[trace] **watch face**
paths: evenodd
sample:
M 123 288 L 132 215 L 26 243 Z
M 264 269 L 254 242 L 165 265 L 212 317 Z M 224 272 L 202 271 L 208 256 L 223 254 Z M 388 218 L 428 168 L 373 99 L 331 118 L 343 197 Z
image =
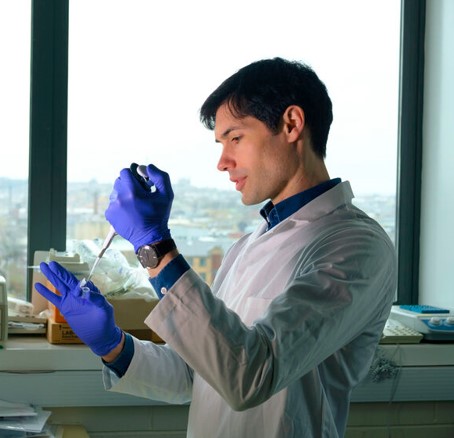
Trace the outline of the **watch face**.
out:
M 154 248 L 150 246 L 146 245 L 143 245 L 139 250 L 138 254 L 138 258 L 140 262 L 144 268 L 155 268 L 159 263 L 159 259 L 157 254 Z
M 153 244 L 145 245 L 139 248 L 137 255 L 139 260 L 143 267 L 148 268 L 154 268 L 158 266 L 160 262 L 164 255 L 176 248 L 175 242 L 171 239 L 167 239 Z

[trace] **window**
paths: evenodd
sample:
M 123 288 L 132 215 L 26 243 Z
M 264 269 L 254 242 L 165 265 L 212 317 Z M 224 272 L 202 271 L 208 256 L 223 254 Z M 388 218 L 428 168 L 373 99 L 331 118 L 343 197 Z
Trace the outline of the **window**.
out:
M 255 59 L 272 56 L 300 59 L 312 65 L 327 86 L 334 104 L 335 118 L 329 141 L 327 162 L 331 175 L 351 180 L 359 206 L 377 217 L 393 238 L 396 228 L 394 220 L 397 201 L 406 197 L 401 191 L 415 184 L 410 175 L 396 193 L 396 168 L 401 178 L 404 160 L 397 161 L 397 152 L 404 153 L 401 135 L 408 135 L 399 128 L 398 102 L 414 92 L 399 88 L 400 2 L 335 1 L 316 2 L 294 1 L 294 13 L 287 17 L 285 29 L 278 29 L 273 16 L 275 9 L 271 3 L 242 2 L 238 9 L 232 2 L 220 15 L 206 2 L 182 2 L 178 5 L 154 4 L 144 1 L 81 1 L 71 3 L 71 10 L 66 2 L 54 2 L 54 23 L 70 18 L 68 108 L 68 192 L 49 210 L 69 219 L 64 231 L 56 226 L 63 221 L 52 220 L 56 231 L 48 234 L 48 248 L 58 235 L 57 249 L 64 249 L 66 239 L 76 238 L 72 226 L 77 215 L 90 215 L 105 225 L 103 216 L 108 194 L 120 169 L 135 161 L 144 163 L 153 162 L 169 172 L 176 187 L 192 195 L 194 210 L 200 203 L 199 194 L 217 200 L 232 192 L 226 177 L 215 170 L 218 151 L 213 142 L 213 136 L 199 124 L 197 111 L 207 94 L 236 69 Z M 247 220 L 239 220 L 230 231 L 215 228 L 218 222 L 228 222 L 228 211 L 210 216 L 209 238 L 233 238 L 245 230 L 258 211 L 240 207 Z M 186 205 L 174 205 L 173 218 L 183 225 Z M 403 2 L 403 11 L 412 9 L 421 13 L 423 2 Z M 185 27 L 187 16 L 202 17 L 198 24 L 191 18 L 190 27 Z M 60 153 L 66 152 L 66 141 L 54 145 Z M 102 237 L 103 230 L 94 230 L 87 238 Z M 172 115 L 178 107 L 178 128 Z M 66 96 L 63 84 L 56 95 Z M 52 14 L 36 2 L 48 17 Z M 30 253 L 38 247 L 29 242 Z M 51 192 L 56 189 L 56 183 L 48 185 Z M 296 43 L 288 44 L 289 34 Z M 409 19 L 403 13 L 404 27 Z M 30 232 L 31 239 L 38 233 Z M 102 22 L 103 32 L 98 31 Z M 126 31 L 129 22 L 133 26 Z
M 259 58 L 279 56 L 304 61 L 311 65 L 326 84 L 333 101 L 335 115 L 327 150 L 327 164 L 332 176 L 351 180 L 358 205 L 381 222 L 394 240 L 395 234 L 395 213 L 397 160 L 400 6 L 399 1 L 365 3 L 360 0 L 321 2 L 291 0 L 286 7 L 293 12 L 283 20 L 276 20 L 274 3 L 257 0 L 247 2 L 233 1 L 222 12 L 203 1 L 170 3 L 141 0 L 80 0 L 70 3 L 69 19 L 68 146 L 68 189 L 67 236 L 69 240 L 102 238 L 109 228 L 104 215 L 112 185 L 120 170 L 133 162 L 147 164 L 151 162 L 169 172 L 174 185 L 175 199 L 170 224 L 174 237 L 180 244 L 211 239 L 211 248 L 206 245 L 206 253 L 218 244 L 225 249 L 243 233 L 249 231 L 261 220 L 257 207 L 243 207 L 228 178 L 215 169 L 220 147 L 214 144 L 213 133 L 206 131 L 198 120 L 198 109 L 210 92 L 226 77 L 242 66 Z M 128 246 L 116 238 L 115 243 L 126 251 Z M 386 22 L 387 32 L 381 32 Z
M 0 141 L 2 147 L 2 157 L 0 161 L 0 275 L 6 278 L 9 295 L 23 299 L 26 293 L 27 245 L 28 162 L 29 134 L 30 46 L 30 2 L 21 1 L 17 2 L 0 2 L 0 45 L 2 57 L 2 67 L 0 71 Z

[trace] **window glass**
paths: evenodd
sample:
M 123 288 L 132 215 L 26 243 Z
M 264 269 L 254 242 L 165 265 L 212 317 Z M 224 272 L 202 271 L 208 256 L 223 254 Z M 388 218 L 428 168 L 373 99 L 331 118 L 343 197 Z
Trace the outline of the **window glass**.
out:
M 109 230 L 104 215 L 112 185 L 120 170 L 134 162 L 146 164 L 153 163 L 170 174 L 175 194 L 170 226 L 181 252 L 195 261 L 205 257 L 205 267 L 199 263 L 200 271 L 210 275 L 215 270 L 224 251 L 238 237 L 254 228 L 261 220 L 257 206 L 243 206 L 227 175 L 216 170 L 220 147 L 214 143 L 214 135 L 199 123 L 198 110 L 208 94 L 226 78 L 243 66 L 258 59 L 277 56 L 303 61 L 312 66 L 327 87 L 333 102 L 334 119 L 327 147 L 327 165 L 331 176 L 350 181 L 356 196 L 356 204 L 378 220 L 394 240 L 395 225 L 400 17 L 400 1 L 326 0 L 322 1 L 290 0 L 283 5 L 264 0 L 218 2 L 204 1 L 151 2 L 147 0 L 80 0 L 70 3 L 68 161 L 68 240 L 102 238 Z M 114 243 L 129 253 L 133 249 L 116 239 Z
M 2 65 L 0 69 L 0 142 L 2 154 L 0 161 L 0 275 L 6 278 L 8 295 L 25 300 L 26 293 L 27 229 L 28 167 L 30 80 L 30 33 L 31 9 L 29 1 L 1 1 L 0 6 L 0 51 L 2 59 Z

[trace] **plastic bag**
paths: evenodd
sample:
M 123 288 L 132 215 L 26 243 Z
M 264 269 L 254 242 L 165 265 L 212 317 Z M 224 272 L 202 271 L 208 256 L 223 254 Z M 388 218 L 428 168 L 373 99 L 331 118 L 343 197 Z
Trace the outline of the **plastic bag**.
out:
M 151 297 L 156 298 L 157 296 L 148 279 L 148 276 L 145 271 L 141 266 L 132 267 L 121 251 L 110 247 L 105 252 L 94 272 L 91 279 L 105 297 L 116 297 L 120 295 Z M 81 257 L 91 268 L 99 253 L 100 247 L 94 241 L 82 240 L 80 241 L 73 241 L 73 251 L 78 253 Z

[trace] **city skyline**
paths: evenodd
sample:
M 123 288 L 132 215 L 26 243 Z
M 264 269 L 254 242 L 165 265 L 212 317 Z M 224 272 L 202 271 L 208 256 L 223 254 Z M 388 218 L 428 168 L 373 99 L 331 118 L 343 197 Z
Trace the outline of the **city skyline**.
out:
M 180 246 L 186 251 L 189 258 L 196 256 L 200 258 L 203 254 L 197 253 L 203 248 L 208 252 L 218 247 L 224 252 L 241 236 L 252 231 L 263 220 L 259 212 L 261 205 L 244 206 L 238 193 L 232 189 L 200 188 L 192 186 L 188 180 L 181 180 L 173 184 L 175 195 L 169 225 L 173 236 Z M 0 177 L 0 274 L 6 276 L 11 293 L 21 298 L 25 297 L 25 274 L 27 264 L 28 184 L 26 179 L 19 180 Z M 103 214 L 107 206 L 112 184 L 86 183 L 68 183 L 67 206 L 67 243 L 69 249 L 73 241 L 89 241 L 100 245 L 110 227 Z M 355 198 L 353 203 L 379 222 L 394 242 L 395 240 L 395 227 L 396 197 L 392 195 L 368 195 Z M 121 239 L 117 239 L 113 246 L 128 254 L 128 261 L 137 263 L 131 245 Z

